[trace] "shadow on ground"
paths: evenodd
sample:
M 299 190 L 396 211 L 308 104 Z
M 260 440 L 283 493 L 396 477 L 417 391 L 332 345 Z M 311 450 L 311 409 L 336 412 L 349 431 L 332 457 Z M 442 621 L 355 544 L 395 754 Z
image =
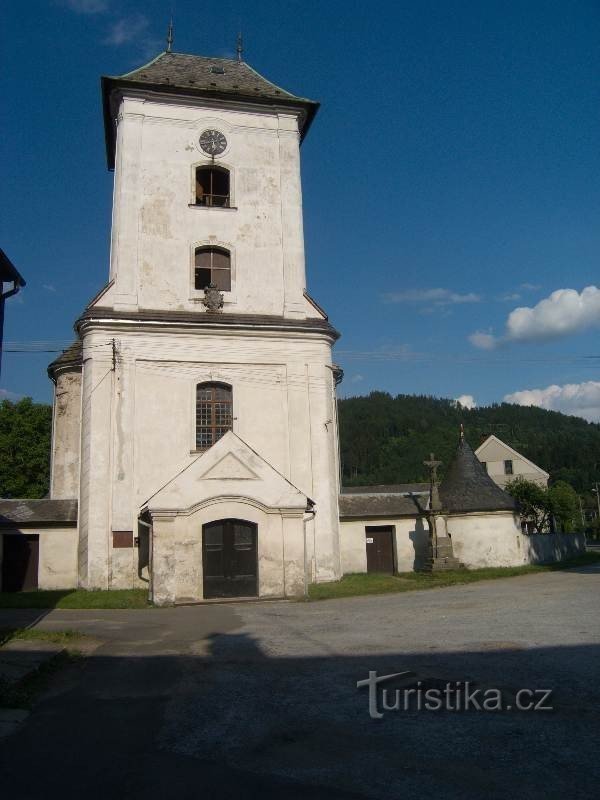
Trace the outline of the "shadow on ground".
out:
M 85 794 L 87 798 L 241 797 L 332 798 L 581 798 L 595 796 L 599 777 L 597 751 L 599 691 L 593 674 L 600 655 L 598 646 L 524 648 L 513 642 L 489 642 L 484 649 L 375 655 L 280 658 L 269 656 L 252 637 L 236 629 L 231 621 L 201 639 L 191 630 L 179 639 L 153 640 L 148 636 L 134 649 L 125 641 L 100 648 L 94 655 L 57 676 L 27 722 L 18 732 L 4 741 L 0 761 L 3 795 L 22 799 Z M 518 689 L 552 689 L 553 711 L 389 711 L 376 721 L 368 715 L 368 692 L 355 684 L 375 669 L 380 674 L 412 670 L 412 686 L 439 687 L 447 682 L 470 681 L 473 687 L 501 689 L 505 702 L 513 703 Z

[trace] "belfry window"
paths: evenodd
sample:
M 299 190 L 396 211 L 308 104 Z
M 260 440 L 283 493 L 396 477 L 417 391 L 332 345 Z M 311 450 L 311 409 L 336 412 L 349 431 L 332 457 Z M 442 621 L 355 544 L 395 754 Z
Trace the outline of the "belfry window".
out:
M 229 251 L 223 248 L 217 247 L 200 247 L 195 249 L 195 290 L 202 290 L 212 284 L 222 291 L 231 291 L 231 257 Z
M 209 448 L 232 428 L 232 390 L 229 385 L 218 383 L 203 383 L 196 386 L 196 450 L 205 450 Z
M 230 207 L 230 176 L 229 171 L 221 167 L 209 166 L 203 166 L 196 169 L 196 178 L 195 199 L 196 205 L 215 207 Z

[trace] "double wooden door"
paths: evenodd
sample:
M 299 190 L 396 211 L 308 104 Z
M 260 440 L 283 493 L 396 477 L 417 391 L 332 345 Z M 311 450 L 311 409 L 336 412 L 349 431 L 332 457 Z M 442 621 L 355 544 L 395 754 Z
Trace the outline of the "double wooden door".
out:
M 203 567 L 204 595 L 206 599 L 224 597 L 252 597 L 258 595 L 257 574 L 257 525 L 246 521 L 234 519 L 226 519 L 209 523 L 203 526 Z

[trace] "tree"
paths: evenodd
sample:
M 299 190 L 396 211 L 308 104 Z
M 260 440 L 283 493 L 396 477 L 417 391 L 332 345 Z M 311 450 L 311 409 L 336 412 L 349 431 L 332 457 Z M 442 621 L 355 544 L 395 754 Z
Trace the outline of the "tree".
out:
M 552 516 L 560 523 L 560 526 L 564 532 L 571 532 L 581 527 L 579 515 L 579 497 L 571 485 L 564 481 L 559 481 L 549 488 L 547 493 Z
M 548 490 L 534 482 L 521 477 L 517 477 L 505 486 L 505 490 L 518 501 L 522 517 L 533 526 L 535 532 L 544 533 L 549 529 L 552 512 L 552 506 Z
M 52 411 L 51 406 L 33 402 L 29 397 L 16 402 L 5 400 L 0 403 L 0 497 L 9 498 L 41 498 L 47 494 L 49 487 L 49 475 Z

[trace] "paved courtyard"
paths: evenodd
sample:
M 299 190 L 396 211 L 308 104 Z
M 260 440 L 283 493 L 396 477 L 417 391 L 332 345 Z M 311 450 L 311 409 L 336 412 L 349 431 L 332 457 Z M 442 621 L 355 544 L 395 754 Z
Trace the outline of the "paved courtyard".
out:
M 586 798 L 595 796 L 600 775 L 597 756 L 599 721 L 600 570 L 597 566 L 421 592 L 304 604 L 283 602 L 211 605 L 140 611 L 0 611 L 0 625 L 33 623 L 48 630 L 70 628 L 88 633 L 104 642 L 92 655 L 57 676 L 24 725 L 1 743 L 0 770 L 5 797 L 32 798 L 67 796 L 138 798 L 158 797 L 415 798 Z M 369 717 L 368 692 L 355 686 L 375 669 L 380 675 L 410 670 L 413 674 L 394 686 L 440 688 L 450 681 L 469 681 L 475 689 L 501 689 L 511 711 L 386 711 L 379 720 Z M 523 689 L 551 689 L 554 711 L 522 712 L 514 710 L 516 693 Z

